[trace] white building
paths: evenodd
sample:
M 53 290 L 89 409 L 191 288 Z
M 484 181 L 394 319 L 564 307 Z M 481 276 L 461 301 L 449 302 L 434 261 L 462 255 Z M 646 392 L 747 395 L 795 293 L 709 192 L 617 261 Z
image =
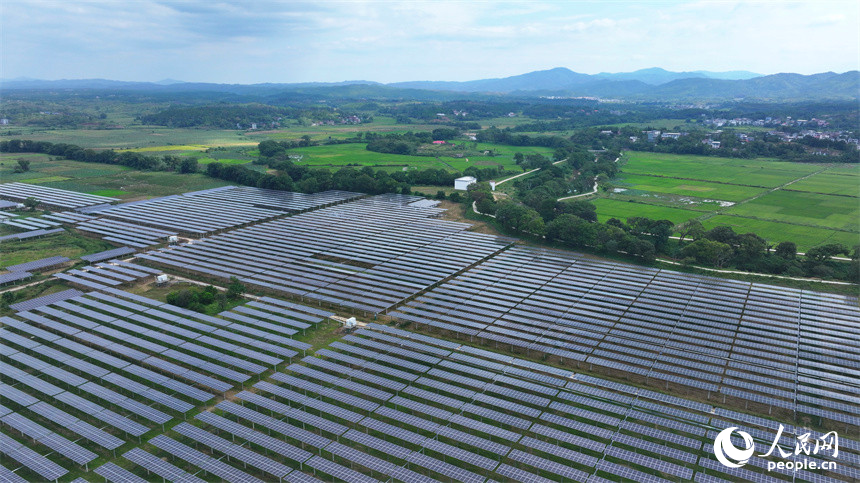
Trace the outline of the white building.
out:
M 455 179 L 454 188 L 456 190 L 467 190 L 468 186 L 477 182 L 477 178 L 470 176 L 465 176 L 460 178 Z

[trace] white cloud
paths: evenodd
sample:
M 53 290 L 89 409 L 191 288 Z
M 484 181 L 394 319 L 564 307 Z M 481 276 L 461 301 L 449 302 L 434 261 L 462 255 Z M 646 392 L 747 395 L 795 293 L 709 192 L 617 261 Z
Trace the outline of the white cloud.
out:
M 766 73 L 789 71 L 805 73 L 857 69 L 860 56 L 860 2 L 763 2 L 759 1 L 623 2 L 351 1 L 295 2 L 265 1 L 89 1 L 5 0 L 2 5 L 2 77 L 28 76 L 45 78 L 100 77 L 133 80 L 154 80 L 167 77 L 199 81 L 236 82 L 332 81 L 361 78 L 382 81 L 425 79 L 462 80 L 510 75 L 562 65 L 578 72 L 625 71 L 656 66 L 674 70 L 752 70 Z

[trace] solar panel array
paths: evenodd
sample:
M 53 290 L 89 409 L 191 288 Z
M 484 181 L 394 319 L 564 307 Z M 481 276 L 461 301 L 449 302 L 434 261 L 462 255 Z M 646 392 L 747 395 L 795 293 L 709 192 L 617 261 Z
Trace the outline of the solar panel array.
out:
M 315 477 L 327 481 L 569 481 L 716 481 L 737 479 L 739 473 L 717 463 L 709 446 L 718 430 L 732 425 L 753 435 L 757 452 L 766 453 L 780 422 L 581 374 L 550 366 L 383 325 L 371 324 L 348 336 L 237 394 L 235 401 L 224 401 L 156 440 L 157 451 L 141 459 L 143 467 L 155 464 L 152 457 L 163 456 L 189 474 L 211 473 L 222 478 L 231 471 L 241 471 L 236 478 L 265 480 Z M 758 458 L 743 469 L 742 477 L 754 481 L 842 481 L 851 480 L 860 467 L 860 442 L 840 436 L 840 468 L 826 475 L 809 471 L 767 472 L 765 460 Z M 793 451 L 793 437 L 808 430 L 786 422 L 781 448 Z M 232 463 L 232 467 L 209 471 L 213 460 Z M 825 454 L 808 457 L 820 464 Z
M 329 206 L 358 198 L 365 195 L 361 193 L 333 190 L 309 194 L 265 189 L 243 186 L 232 186 L 219 189 L 194 192 L 184 194 L 188 196 L 196 196 L 209 199 L 230 202 L 247 204 L 255 207 L 292 212 L 300 212 Z
M 26 279 L 32 276 L 32 273 L 25 271 L 17 271 L 1 274 L 0 275 L 0 285 L 11 283 Z
M 398 308 L 391 316 L 424 327 L 453 332 L 468 339 L 533 355 L 543 355 L 570 367 L 586 369 L 666 389 L 676 389 L 741 407 L 791 418 L 798 413 L 839 424 L 860 425 L 860 337 L 855 329 L 860 316 L 856 298 L 706 277 L 575 257 L 571 253 L 517 247 L 504 252 Z
M 62 256 L 55 256 L 46 258 L 8 266 L 4 269 L 11 271 L 34 271 L 53 268 L 71 261 L 68 257 Z
M 312 194 L 292 193 L 246 187 L 228 187 L 194 192 L 120 204 L 98 212 L 99 219 L 86 222 L 79 227 L 87 231 L 101 230 L 109 233 L 112 238 L 123 238 L 133 243 L 145 245 L 167 232 L 173 232 L 188 236 L 199 237 L 280 217 L 289 212 L 299 212 L 343 202 L 363 195 L 359 193 L 334 191 Z M 133 240 L 137 237 L 144 237 L 140 240 Z M 111 231 L 104 227 L 112 227 Z M 159 230 L 150 230 L 145 227 Z
M 30 197 L 35 197 L 43 204 L 48 206 L 67 209 L 72 209 L 118 201 L 118 198 L 113 198 L 94 195 L 36 185 L 17 182 L 0 184 L 0 198 L 21 202 Z
M 168 237 L 178 234 L 174 231 L 168 231 L 107 218 L 99 218 L 76 222 L 75 228 L 83 232 L 94 234 L 109 242 L 135 248 L 145 248 L 167 242 Z
M 90 262 L 98 262 L 134 253 L 134 250 L 127 247 L 119 247 L 121 248 L 112 249 L 92 254 L 80 256 L 82 260 Z
M 176 232 L 186 236 L 200 237 L 235 227 L 271 219 L 282 216 L 283 212 L 253 207 L 221 200 L 214 200 L 202 197 L 176 195 L 134 203 L 126 203 L 98 212 L 103 218 Z
M 100 289 L 105 286 L 116 287 L 125 284 L 132 284 L 137 283 L 160 272 L 159 270 L 126 262 L 118 263 L 97 263 L 61 273 L 54 274 L 54 277 L 78 286 L 90 289 Z M 96 259 L 106 259 L 104 256 Z
M 47 295 L 30 299 L 10 305 L 10 308 L 16 311 L 22 311 L 31 310 L 37 307 L 57 302 L 82 295 L 84 293 L 75 289 L 68 289 L 62 291 Z
M 183 416 L 194 408 L 272 368 L 283 365 L 311 346 L 291 338 L 298 325 L 320 320 L 331 313 L 283 301 L 255 302 L 233 309 L 254 318 L 263 313 L 269 316 L 251 325 L 236 319 L 207 316 L 110 287 L 101 292 L 81 293 L 42 303 L 8 317 L 0 317 L 0 375 L 0 424 L 3 434 L 29 447 L 25 453 L 3 450 L 11 459 L 42 476 L 42 466 L 24 457 L 31 453 L 48 457 L 63 470 L 90 462 L 164 424 Z
M 16 241 L 42 237 L 42 236 L 58 234 L 66 231 L 62 228 L 55 228 L 53 229 L 41 229 L 29 231 L 21 233 L 17 233 L 1 236 L 0 237 L 0 242 L 11 241 Z
M 39 217 L 20 217 L 12 219 L 2 219 L 0 223 L 22 229 L 27 230 L 36 230 L 51 229 L 60 225 L 60 223 L 47 219 L 43 219 Z
M 179 247 L 148 252 L 138 257 L 179 269 L 225 279 L 235 275 L 244 283 L 259 289 L 294 295 L 317 302 L 342 306 L 368 313 L 380 313 L 421 291 L 496 253 L 510 244 L 512 240 L 465 231 L 471 225 L 432 219 L 443 211 L 437 208 L 411 208 L 393 196 L 369 198 L 236 230 Z
M 74 211 L 64 211 L 62 212 L 55 212 L 48 215 L 43 215 L 42 218 L 48 219 L 62 223 L 72 224 L 95 219 L 95 217 L 90 215 L 85 214 Z

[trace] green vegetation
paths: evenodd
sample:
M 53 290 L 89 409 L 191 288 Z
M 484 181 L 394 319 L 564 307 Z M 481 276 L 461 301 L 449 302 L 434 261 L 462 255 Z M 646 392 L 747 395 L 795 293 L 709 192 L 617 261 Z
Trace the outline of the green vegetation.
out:
M 0 298 L 0 316 L 11 315 L 14 311 L 8 307 L 10 304 L 60 292 L 72 288 L 65 282 L 58 279 L 49 279 L 37 284 L 28 286 L 15 290 L 5 291 Z M 38 279 L 39 275 L 33 277 Z
M 244 286 L 233 276 L 227 291 L 222 293 L 212 285 L 202 288 L 198 286 L 193 286 L 168 293 L 165 299 L 168 303 L 209 315 L 214 315 L 247 302 L 242 296 L 245 290 Z
M 847 170 L 840 170 L 837 168 L 831 168 L 826 171 L 801 180 L 786 187 L 787 190 L 803 191 L 817 193 L 837 195 L 852 196 L 856 197 L 860 196 L 860 172 Z
M 850 167 L 778 162 L 760 159 L 753 160 L 679 155 L 659 153 L 626 152 L 621 172 L 612 182 L 615 187 L 624 188 L 624 192 L 608 193 L 594 202 L 598 209 L 598 220 L 605 221 L 612 217 L 641 216 L 657 219 L 667 219 L 679 223 L 696 218 L 708 227 L 729 226 L 743 232 L 755 233 L 774 243 L 791 240 L 802 251 L 823 243 L 837 242 L 852 247 L 858 240 L 860 209 L 856 197 L 845 195 L 852 190 L 857 193 L 860 177 L 847 174 L 857 171 Z M 765 185 L 774 188 L 785 186 L 772 191 L 750 185 Z M 718 201 L 736 203 L 732 206 L 722 206 Z
M 66 232 L 55 235 L 51 235 L 39 238 L 17 241 L 4 241 L 0 247 L 0 267 L 13 265 L 54 256 L 65 256 L 73 259 L 80 256 L 113 248 L 113 246 L 99 239 L 88 238 L 75 233 Z
M 120 197 L 129 193 L 127 191 L 112 189 L 103 189 L 101 190 L 97 190 L 89 192 L 91 194 L 100 196 L 111 197 Z
M 696 218 L 708 228 L 728 225 L 761 235 L 770 242 L 794 241 L 801 251 L 833 241 L 851 246 L 858 235 L 860 166 L 819 164 L 822 160 L 841 163 L 857 162 L 857 150 L 840 138 L 787 137 L 814 125 L 773 124 L 769 127 L 725 126 L 719 133 L 702 121 L 722 117 L 810 119 L 822 130 L 852 131 L 856 126 L 856 104 L 754 104 L 736 103 L 699 108 L 658 105 L 617 106 L 580 99 L 545 100 L 502 98 L 456 100 L 444 93 L 424 99 L 349 99 L 365 88 L 347 87 L 340 91 L 344 97 L 248 97 L 237 105 L 235 99 L 177 95 L 183 102 L 133 94 L 121 99 L 102 96 L 97 108 L 83 97 L 16 93 L 27 100 L 8 114 L 13 126 L 0 131 L 7 152 L 0 154 L 2 181 L 21 181 L 132 200 L 237 183 L 306 192 L 335 188 L 373 193 L 422 191 L 431 194 L 449 191 L 454 176 L 475 175 L 479 180 L 502 179 L 537 166 L 547 168 L 503 185 L 498 193 L 537 212 L 545 226 L 566 210 L 555 205 L 559 197 L 590 191 L 596 178 L 601 189 L 594 202 L 597 222 L 645 218 L 681 224 Z M 600 157 L 600 165 L 580 161 L 548 167 L 544 161 L 561 159 L 572 150 L 587 150 Z M 50 143 L 41 146 L 42 154 L 9 147 L 9 141 L 19 138 Z M 687 134 L 650 143 L 641 130 L 660 129 Z M 65 119 L 49 119 L 38 112 L 68 113 Z M 263 148 L 265 142 L 284 147 L 275 155 Z M 702 143 L 704 138 L 721 141 L 719 150 Z M 618 164 L 608 154 L 626 152 Z M 495 200 L 482 200 L 484 212 Z M 29 121 L 16 123 L 18 113 Z
M 764 192 L 765 188 L 758 188 L 701 181 L 686 180 L 657 176 L 621 173 L 617 180 L 612 180 L 615 186 L 632 190 L 668 194 L 682 196 L 734 202 L 750 198 Z
M 732 227 L 738 233 L 754 232 L 772 244 L 782 241 L 793 241 L 797 246 L 798 250 L 803 251 L 816 246 L 829 243 L 838 243 L 850 247 L 860 244 L 860 234 L 842 231 L 835 231 L 830 229 L 790 224 L 736 216 L 718 215 L 703 220 L 702 224 L 708 229 L 720 226 Z
M 179 129 L 153 126 L 128 126 L 121 129 L 90 130 L 84 129 L 44 129 L 20 128 L 13 131 L 0 132 L 0 139 L 24 138 L 35 141 L 45 141 L 56 143 L 74 144 L 93 149 L 121 149 L 155 147 L 170 147 L 174 145 L 229 146 L 255 146 L 260 141 L 246 138 L 243 133 L 232 130 Z
M 129 200 L 171 195 L 183 192 L 200 190 L 229 185 L 230 183 L 211 178 L 202 174 L 182 174 L 166 172 L 132 171 L 124 171 L 113 175 L 85 177 L 77 177 L 64 181 L 47 183 L 43 185 L 57 188 L 83 192 L 106 190 L 110 192 L 123 192 L 117 198 Z
M 380 153 L 367 150 L 364 143 L 350 143 L 307 147 L 292 149 L 288 152 L 292 155 L 301 155 L 302 159 L 296 164 L 329 169 L 336 169 L 346 166 L 369 166 L 377 168 L 392 168 L 396 170 L 410 167 L 416 169 L 425 169 L 430 168 L 454 170 L 450 162 L 456 163 L 461 160 L 442 158 L 438 159 L 426 156 Z
M 737 205 L 727 210 L 727 214 L 777 221 L 800 225 L 832 228 L 842 230 L 858 231 L 858 220 L 860 220 L 860 204 L 856 198 L 851 198 L 813 193 L 793 192 L 782 190 L 777 190 L 749 202 Z
M 753 186 L 773 188 L 822 169 L 820 166 L 760 159 L 751 160 L 745 159 L 725 158 L 630 151 L 625 153 L 626 163 L 623 169 L 625 173 L 670 177 L 679 179 L 708 181 L 734 184 L 744 186 Z
M 680 224 L 694 218 L 703 215 L 699 212 L 677 208 L 626 201 L 622 201 L 609 198 L 600 198 L 592 201 L 597 209 L 597 216 L 599 221 L 605 222 L 611 218 L 622 219 L 629 217 L 644 217 L 654 219 L 667 219 L 676 224 Z

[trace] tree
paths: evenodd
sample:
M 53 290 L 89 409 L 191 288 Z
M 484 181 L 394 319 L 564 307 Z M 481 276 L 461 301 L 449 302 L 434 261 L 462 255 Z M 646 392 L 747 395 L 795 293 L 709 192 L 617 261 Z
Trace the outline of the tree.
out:
M 568 245 L 575 248 L 579 248 L 594 245 L 596 240 L 597 234 L 596 225 L 571 214 L 562 214 L 556 218 L 546 226 L 546 235 L 549 240 L 559 240 Z
M 705 232 L 704 228 L 701 222 L 697 220 L 693 219 L 681 225 L 680 230 L 680 238 L 679 243 L 683 242 L 685 238 L 689 237 L 692 241 L 703 237 Z
M 797 253 L 797 248 L 795 242 L 782 242 L 777 245 L 775 252 L 775 256 L 788 260 L 792 260 L 796 259 Z
M 734 255 L 734 250 L 730 245 L 705 238 L 701 238 L 682 248 L 681 253 L 683 258 L 693 257 L 697 262 L 714 266 L 720 267 Z
M 731 227 L 725 226 L 718 226 L 713 228 L 705 233 L 705 237 L 711 240 L 730 245 L 735 245 L 737 242 L 737 235 Z
M 0 306 L 7 307 L 15 301 L 17 296 L 16 292 L 7 291 L 3 293 L 0 297 Z
M 227 288 L 227 298 L 232 299 L 238 299 L 244 294 L 245 290 L 245 286 L 241 283 L 237 277 L 234 276 L 230 278 L 230 282 Z
M 561 214 L 572 214 L 586 221 L 595 222 L 597 221 L 596 207 L 592 202 L 579 200 L 577 201 L 571 201 L 557 202 L 556 209 Z
M 487 215 L 494 215 L 496 211 L 496 203 L 490 198 L 482 198 L 474 204 L 476 208 L 479 213 Z
M 30 160 L 24 159 L 19 159 L 21 158 L 17 159 L 17 165 L 14 169 L 14 172 L 19 173 L 26 172 L 30 170 Z
M 282 154 L 286 153 L 285 147 L 276 141 L 270 140 L 261 141 L 258 145 L 258 149 L 261 156 L 268 157 L 273 157 Z
M 214 286 L 210 285 L 200 292 L 198 298 L 201 305 L 209 305 L 213 303 L 215 299 L 218 294 L 218 290 Z
M 179 172 L 184 174 L 191 173 L 196 173 L 198 169 L 198 162 L 197 158 L 190 157 L 182 160 L 180 164 Z
M 30 211 L 34 211 L 41 203 L 39 199 L 36 198 L 31 196 L 32 197 L 27 197 L 23 202 L 24 206 Z
M 178 156 L 170 155 L 165 155 L 162 159 L 168 169 L 172 171 L 177 171 L 181 161 Z
M 736 253 L 742 262 L 748 263 L 756 261 L 765 255 L 767 251 L 767 241 L 755 234 L 751 233 L 737 235 L 737 242 L 738 244 Z
M 806 252 L 806 260 L 813 263 L 822 263 L 835 256 L 843 254 L 847 256 L 850 252 L 846 246 L 839 244 L 827 244 L 825 245 L 817 246 L 810 249 Z
M 629 254 L 643 259 L 647 262 L 653 262 L 656 257 L 656 250 L 654 244 L 646 240 L 638 239 L 633 242 L 629 248 Z

